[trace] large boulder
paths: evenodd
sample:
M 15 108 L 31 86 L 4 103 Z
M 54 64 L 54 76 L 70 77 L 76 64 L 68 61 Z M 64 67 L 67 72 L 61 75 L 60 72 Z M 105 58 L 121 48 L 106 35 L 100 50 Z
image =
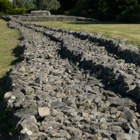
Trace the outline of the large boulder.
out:
M 50 11 L 43 10 L 39 10 L 37 11 L 31 11 L 31 14 L 34 15 L 43 15 L 41 16 L 51 15 Z

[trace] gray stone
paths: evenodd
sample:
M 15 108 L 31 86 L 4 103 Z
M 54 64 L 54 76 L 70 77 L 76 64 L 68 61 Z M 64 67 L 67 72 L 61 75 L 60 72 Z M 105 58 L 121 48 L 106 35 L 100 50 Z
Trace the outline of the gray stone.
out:
M 79 129 L 72 127 L 66 127 L 65 129 L 68 131 L 71 136 L 75 136 L 82 137 L 82 133 Z
M 39 130 L 36 124 L 36 120 L 34 116 L 26 116 L 25 118 L 21 119 L 18 123 L 17 128 L 18 132 L 19 132 L 23 135 L 33 136 L 35 134 L 33 133 L 38 133 L 39 131 Z
M 69 115 L 74 117 L 77 116 L 77 113 L 75 109 L 71 107 L 65 107 L 63 111 L 61 111 L 65 113 L 63 114 Z
M 37 133 L 38 140 L 45 140 L 46 139 L 47 140 L 47 134 L 42 132 L 38 132 L 40 133 Z
M 77 17 L 57 16 L 45 16 L 32 14 L 28 14 L 23 16 L 9 16 L 9 27 L 15 28 L 19 29 L 22 35 L 22 39 L 19 45 L 24 51 L 21 57 L 23 61 L 16 64 L 12 69 L 9 75 L 10 83 L 12 90 L 11 92 L 5 94 L 4 101 L 8 104 L 7 107 L 11 107 L 14 112 L 9 121 L 18 133 L 15 133 L 16 137 L 13 139 L 32 140 L 40 140 L 44 139 L 49 140 L 55 139 L 62 140 L 68 139 L 77 140 L 119 140 L 124 139 L 128 140 L 133 139 L 137 140 L 140 132 L 138 119 L 140 118 L 138 111 L 139 106 L 137 105 L 139 97 L 139 65 L 140 63 L 139 50 L 125 45 L 125 43 L 104 38 L 100 35 L 83 33 L 79 32 L 63 30 L 58 28 L 54 28 L 46 26 L 30 24 L 21 21 L 24 20 L 56 20 L 72 19 L 77 20 Z
M 50 115 L 50 109 L 47 107 L 39 107 L 38 109 L 38 113 L 40 117 L 45 117 L 49 115 Z
M 137 99 L 140 99 L 140 87 L 137 85 L 130 85 L 129 88 L 126 93 L 130 95 L 131 96 L 132 96 Z
M 5 99 L 7 103 L 7 107 L 13 107 L 13 104 L 16 99 L 16 98 L 13 94 L 12 92 L 7 92 L 6 94 L 5 92 L 4 99 Z
M 40 10 L 36 11 L 31 11 L 31 14 L 36 15 L 50 15 L 52 14 L 48 11 L 44 10 Z
M 116 140 L 132 140 L 129 134 L 123 133 L 117 133 L 116 136 Z
M 129 134 L 132 140 L 133 139 L 134 140 L 138 140 L 139 134 L 137 131 L 130 127 Z
M 131 110 L 125 107 L 124 108 L 123 110 L 124 116 L 127 120 L 131 122 L 131 121 L 135 121 L 137 119 L 134 112 Z
M 60 108 L 64 108 L 65 107 L 65 103 L 64 102 L 54 101 L 56 102 L 52 102 L 51 106 L 55 109 Z

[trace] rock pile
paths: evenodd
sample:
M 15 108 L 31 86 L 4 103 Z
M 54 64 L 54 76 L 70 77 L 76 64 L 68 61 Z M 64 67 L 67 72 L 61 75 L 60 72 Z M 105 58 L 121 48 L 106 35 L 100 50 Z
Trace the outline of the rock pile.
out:
M 50 15 L 52 14 L 48 11 L 44 10 L 39 10 L 37 11 L 30 11 L 32 12 L 29 14 L 34 15 L 36 16 L 39 15 L 45 16 Z
M 32 14 L 28 14 L 15 16 L 14 17 L 20 21 L 97 21 L 94 19 L 81 17 L 73 16 L 59 15 L 49 15 L 51 14 L 46 15 L 46 13 L 42 14 L 44 13 L 39 14 L 41 13 L 30 13 Z
M 25 51 L 22 55 L 23 60 L 14 67 L 11 72 L 10 75 L 13 90 L 5 94 L 4 98 L 8 108 L 13 108 L 14 112 L 10 122 L 15 129 L 15 133 L 13 136 L 12 140 L 136 140 L 140 139 L 139 133 L 140 129 L 139 98 L 140 100 L 140 59 L 139 50 L 135 48 L 128 49 L 125 43 L 119 43 L 102 37 L 98 35 L 94 35 L 72 31 L 68 31 L 49 27 L 29 24 L 11 19 L 8 27 L 20 29 L 23 39 L 19 45 Z

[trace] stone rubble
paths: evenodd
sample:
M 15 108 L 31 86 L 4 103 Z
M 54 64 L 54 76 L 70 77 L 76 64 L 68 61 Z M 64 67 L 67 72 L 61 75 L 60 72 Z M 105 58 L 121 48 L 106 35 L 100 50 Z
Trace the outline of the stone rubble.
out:
M 43 10 L 39 10 L 37 11 L 31 11 L 30 15 L 31 15 L 34 16 L 32 15 L 38 16 L 36 15 L 42 16 L 40 15 L 45 16 L 51 15 L 50 11 Z
M 98 35 L 70 31 L 44 26 L 28 24 L 12 18 L 9 22 L 9 27 L 19 29 L 22 35 L 22 39 L 19 45 L 19 47 L 25 51 L 21 55 L 22 61 L 15 66 L 11 71 L 9 76 L 10 76 L 12 87 L 12 91 L 5 94 L 4 99 L 7 104 L 7 108 L 11 108 L 14 110 L 13 115 L 10 120 L 10 122 L 15 129 L 12 140 L 140 140 L 140 117 L 139 110 L 140 105 L 139 101 L 140 97 L 140 57 L 139 50 L 133 47 L 129 49 L 126 43 L 121 44 L 112 40 L 106 39 Z
M 76 21 L 74 22 L 78 21 L 82 21 L 87 22 L 87 21 L 89 22 L 93 21 L 97 21 L 96 19 L 81 17 L 74 16 L 58 15 L 52 15 L 49 11 L 45 12 L 35 11 L 35 12 L 27 14 L 21 15 L 17 15 L 11 16 L 19 20 L 20 21 Z M 9 18 L 9 17 L 10 16 L 6 17 Z

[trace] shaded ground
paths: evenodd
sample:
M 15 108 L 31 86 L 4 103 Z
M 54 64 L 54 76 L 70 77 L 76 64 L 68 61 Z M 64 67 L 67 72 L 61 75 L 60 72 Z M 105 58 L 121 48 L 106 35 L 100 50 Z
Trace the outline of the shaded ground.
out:
M 20 36 L 19 31 L 11 29 L 7 27 L 7 22 L 1 19 L 0 20 L 0 140 L 10 140 L 10 134 L 12 129 L 10 125 L 9 124 L 9 119 L 11 116 L 11 111 L 12 110 L 6 109 L 5 104 L 3 100 L 4 93 L 8 92 L 11 88 L 10 80 L 9 77 L 8 78 L 10 68 L 12 68 L 12 65 L 19 61 L 18 56 L 19 58 L 19 53 L 21 54 L 19 50 L 15 48 L 19 42 L 19 38 Z

